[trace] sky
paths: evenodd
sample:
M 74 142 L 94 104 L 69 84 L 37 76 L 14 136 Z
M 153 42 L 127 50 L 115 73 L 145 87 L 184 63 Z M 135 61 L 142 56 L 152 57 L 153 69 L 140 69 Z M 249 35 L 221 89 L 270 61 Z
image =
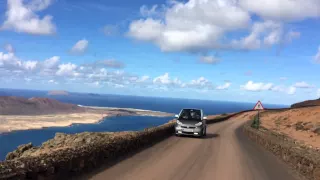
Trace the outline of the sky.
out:
M 182 1 L 168 0 L 139 0 L 131 1 L 119 0 L 115 1 L 91 0 L 1 0 L 0 8 L 0 87 L 5 88 L 45 90 L 64 90 L 74 92 L 90 92 L 95 93 L 184 98 L 226 101 L 253 102 L 260 100 L 264 103 L 281 104 L 289 104 L 309 99 L 320 98 L 320 0 L 186 0 Z

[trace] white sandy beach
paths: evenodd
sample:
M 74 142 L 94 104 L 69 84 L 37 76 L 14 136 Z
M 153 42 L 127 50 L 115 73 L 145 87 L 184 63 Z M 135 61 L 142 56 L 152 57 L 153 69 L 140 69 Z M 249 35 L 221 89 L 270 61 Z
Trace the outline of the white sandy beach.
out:
M 17 116 L 13 115 L 0 115 L 0 133 L 14 131 L 18 130 L 39 129 L 47 127 L 64 127 L 69 126 L 73 124 L 84 124 L 97 123 L 102 120 L 106 117 L 108 117 L 108 115 L 106 114 L 90 113 L 77 113 L 73 114 L 65 114 L 43 115 L 31 116 L 21 115 Z

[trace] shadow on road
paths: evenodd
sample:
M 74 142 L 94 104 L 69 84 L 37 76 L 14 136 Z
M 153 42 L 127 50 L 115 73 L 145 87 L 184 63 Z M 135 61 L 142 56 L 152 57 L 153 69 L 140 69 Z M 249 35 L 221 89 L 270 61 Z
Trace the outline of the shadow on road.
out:
M 196 138 L 201 139 L 208 139 L 217 138 L 221 135 L 217 134 L 213 133 L 214 134 L 209 133 L 211 134 L 207 133 L 208 134 L 204 137 L 198 137 L 185 135 L 181 135 L 178 137 L 185 138 L 193 138 L 198 139 Z
M 208 134 L 203 138 L 206 139 L 217 138 L 221 135 L 217 134 L 213 133 L 214 134 Z

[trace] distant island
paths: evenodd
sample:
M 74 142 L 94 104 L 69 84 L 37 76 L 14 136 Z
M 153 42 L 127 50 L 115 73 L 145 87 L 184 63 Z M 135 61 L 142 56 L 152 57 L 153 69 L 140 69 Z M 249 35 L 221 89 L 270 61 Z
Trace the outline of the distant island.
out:
M 93 107 L 89 107 L 66 103 L 61 102 L 54 99 L 46 98 L 40 98 L 36 97 L 27 99 L 27 98 L 11 96 L 0 96 L 0 132 L 8 132 L 17 130 L 38 129 L 46 127 L 60 127 L 69 126 L 76 123 L 81 124 L 97 123 L 106 117 L 117 116 L 157 116 L 161 117 L 174 116 L 171 114 L 162 112 L 124 108 Z
M 84 112 L 87 110 L 86 109 L 73 104 L 63 103 L 53 99 L 47 98 L 30 98 L 28 99 L 23 97 L 7 96 L 0 96 L 0 115 L 41 115 L 46 114 L 67 113 L 79 113 Z
M 57 95 L 69 95 L 69 92 L 61 90 L 52 90 L 54 91 L 49 91 L 47 94 L 52 96 Z
M 92 93 L 88 93 L 89 96 L 102 96 L 100 94 Z

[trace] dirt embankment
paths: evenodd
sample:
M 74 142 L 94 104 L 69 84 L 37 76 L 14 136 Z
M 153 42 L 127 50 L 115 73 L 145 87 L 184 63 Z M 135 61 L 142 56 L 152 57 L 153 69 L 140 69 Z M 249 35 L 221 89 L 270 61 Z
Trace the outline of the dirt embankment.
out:
M 262 113 L 260 117 L 261 121 L 261 126 L 276 133 L 280 133 L 288 137 L 296 140 L 305 145 L 316 149 L 320 149 L 320 109 L 319 105 L 314 107 L 308 107 L 296 109 L 283 110 L 279 111 L 266 111 Z
M 289 165 L 307 179 L 314 180 L 320 180 L 320 107 L 309 107 L 294 109 L 281 110 L 263 111 L 260 115 L 261 124 L 259 129 L 252 128 L 250 122 L 244 126 L 244 131 L 251 139 L 267 149 Z
M 295 140 L 282 134 L 271 131 L 270 130 L 261 128 L 261 130 L 253 129 L 248 122 L 244 127 L 244 133 L 251 139 L 263 147 L 270 151 L 279 158 L 290 166 L 306 179 L 313 180 L 320 180 L 320 151 L 314 150 L 316 149 L 309 148 L 301 144 Z

